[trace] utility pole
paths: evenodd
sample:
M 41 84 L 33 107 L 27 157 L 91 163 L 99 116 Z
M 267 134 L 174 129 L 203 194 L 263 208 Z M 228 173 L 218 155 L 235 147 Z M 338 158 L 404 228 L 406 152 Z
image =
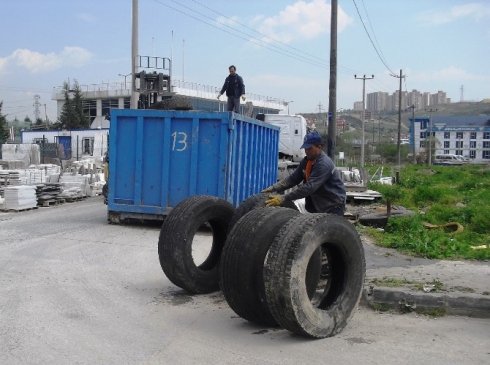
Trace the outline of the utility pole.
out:
M 397 147 L 397 153 L 398 159 L 397 157 L 398 165 L 398 169 L 400 169 L 401 163 L 400 153 L 401 149 L 401 104 L 402 96 L 401 98 L 402 92 L 402 79 L 407 75 L 402 75 L 402 70 L 400 70 L 400 76 L 394 75 L 391 76 L 396 77 L 400 79 L 399 90 L 399 100 L 398 105 L 399 103 L 398 114 L 398 126 Z
M 357 79 L 362 79 L 363 81 L 363 90 L 362 105 L 363 103 L 362 115 L 361 119 L 362 123 L 362 131 L 361 152 L 361 156 L 360 167 L 364 167 L 364 162 L 365 156 L 364 158 L 365 153 L 364 148 L 365 150 L 365 81 L 368 80 L 375 78 L 373 74 L 372 77 L 366 77 L 366 75 L 363 75 L 363 77 L 357 77 L 357 75 L 354 75 L 356 80 Z
M 381 116 L 378 116 L 378 149 L 380 145 L 380 130 L 381 120 Z
M 412 141 L 412 145 L 413 163 L 416 164 L 416 158 L 415 139 L 415 121 L 414 114 L 415 106 L 413 103 L 410 107 L 412 110 L 412 134 L 413 138 Z
M 426 109 L 424 110 L 429 112 L 429 135 L 428 133 L 429 138 L 427 140 L 427 133 L 426 136 L 426 144 L 428 141 L 429 145 L 429 149 L 428 164 L 430 167 L 432 164 L 432 124 L 431 113 L 434 112 L 435 112 L 439 109 Z
M 50 129 L 48 128 L 49 122 L 47 112 L 47 108 L 46 104 L 42 104 L 44 105 L 45 113 L 45 124 L 46 130 Z
M 139 94 L 136 90 L 136 81 L 135 83 L 137 70 L 138 42 L 138 0 L 132 0 L 132 66 L 131 70 L 132 76 L 132 87 L 130 103 L 131 109 L 138 109 Z
M 328 115 L 332 117 L 328 124 L 327 147 L 327 154 L 333 161 L 335 156 L 335 146 L 337 130 L 336 105 L 336 92 L 337 84 L 336 80 L 337 74 L 337 16 L 338 0 L 331 0 L 331 25 L 330 48 L 330 70 L 329 93 L 329 106 Z

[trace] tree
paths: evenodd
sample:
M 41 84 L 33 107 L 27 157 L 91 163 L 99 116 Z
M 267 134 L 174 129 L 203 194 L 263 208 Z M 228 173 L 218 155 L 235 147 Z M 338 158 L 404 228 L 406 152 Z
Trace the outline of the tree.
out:
M 65 81 L 63 84 L 63 89 L 65 101 L 58 119 L 58 123 L 61 128 L 72 129 L 89 128 L 89 119 L 83 112 L 83 99 L 81 90 L 77 80 L 75 80 L 73 89 L 70 89 L 70 85 Z
M 2 113 L 3 101 L 0 101 L 0 145 L 6 141 L 9 137 L 9 131 L 8 124 L 6 118 Z
M 24 119 L 24 126 L 25 128 L 28 123 L 29 125 L 29 129 L 32 124 L 32 120 L 28 117 L 30 116 L 26 116 Z

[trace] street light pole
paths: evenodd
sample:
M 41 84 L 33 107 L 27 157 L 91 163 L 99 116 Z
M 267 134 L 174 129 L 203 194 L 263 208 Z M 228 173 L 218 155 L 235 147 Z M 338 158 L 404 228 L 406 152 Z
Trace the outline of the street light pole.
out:
M 431 144 L 432 136 L 432 123 L 431 114 L 432 112 L 436 112 L 439 109 L 426 109 L 424 110 L 429 112 L 429 136 L 428 140 L 429 146 L 429 152 L 428 165 L 431 166 L 432 164 L 432 142 Z M 427 139 L 426 137 L 426 141 L 427 143 Z
M 295 101 L 289 101 L 287 102 L 288 112 L 288 116 L 290 113 L 289 108 L 289 104 Z
M 127 85 L 126 80 L 127 76 L 131 75 L 131 73 L 130 73 L 126 75 L 120 74 L 117 75 L 123 77 L 124 77 L 124 88 L 127 89 Z
M 364 149 L 365 139 L 365 91 L 365 81 L 374 78 L 374 74 L 370 78 L 365 76 L 357 78 L 357 75 L 354 75 L 356 80 L 357 79 L 362 79 L 363 81 L 363 95 L 362 102 L 363 106 L 361 119 L 362 123 L 362 130 L 361 151 L 361 156 L 360 167 L 364 167 L 364 162 L 365 156 L 364 158 L 365 153 Z

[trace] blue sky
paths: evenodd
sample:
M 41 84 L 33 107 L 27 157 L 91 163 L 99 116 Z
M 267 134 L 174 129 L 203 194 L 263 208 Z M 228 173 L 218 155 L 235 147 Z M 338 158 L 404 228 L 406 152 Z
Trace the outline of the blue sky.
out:
M 330 27 L 330 0 L 239 0 L 139 0 L 139 55 L 173 57 L 173 78 L 220 87 L 228 73 L 228 66 L 233 63 L 245 81 L 247 92 L 290 100 L 290 113 L 316 112 L 320 103 L 328 110 Z M 355 101 L 362 101 L 362 82 L 353 76 L 374 75 L 375 79 L 366 81 L 366 93 L 377 91 L 392 93 L 399 88 L 399 80 L 389 74 L 406 74 L 402 89 L 434 93 L 443 89 L 454 103 L 460 100 L 462 85 L 464 89 L 464 100 L 478 101 L 490 97 L 490 1 L 436 0 L 387 1 L 377 0 L 339 0 L 338 43 L 337 108 L 351 109 Z M 57 116 L 55 102 L 51 100 L 52 90 L 67 80 L 77 79 L 81 85 L 125 81 L 119 74 L 129 74 L 131 66 L 131 36 L 132 0 L 17 0 L 1 2 L 2 16 L 0 27 L 0 98 L 4 103 L 2 112 L 10 121 L 15 116 L 22 120 L 27 116 L 34 118 L 34 95 L 39 94 L 51 121 Z

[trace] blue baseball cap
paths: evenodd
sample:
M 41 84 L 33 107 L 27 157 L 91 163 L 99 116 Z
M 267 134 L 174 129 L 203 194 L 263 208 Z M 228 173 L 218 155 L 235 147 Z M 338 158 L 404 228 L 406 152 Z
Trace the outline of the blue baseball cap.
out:
M 318 133 L 314 132 L 315 133 L 308 133 L 304 138 L 303 145 L 299 148 L 303 149 L 307 149 L 313 146 L 314 145 L 323 145 L 323 143 L 321 137 Z

